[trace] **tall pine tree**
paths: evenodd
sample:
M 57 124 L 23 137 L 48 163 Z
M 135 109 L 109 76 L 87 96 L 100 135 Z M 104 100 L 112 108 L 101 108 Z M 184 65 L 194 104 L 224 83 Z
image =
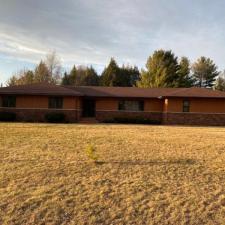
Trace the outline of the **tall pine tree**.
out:
M 194 83 L 192 76 L 191 77 L 191 72 L 190 63 L 187 57 L 182 57 L 179 64 L 178 76 L 177 87 L 192 87 L 193 85 L 193 81 Z
M 101 76 L 101 81 L 100 81 L 102 86 L 116 86 L 117 84 L 118 79 L 117 79 L 119 75 L 119 68 L 114 58 L 111 58 L 110 62 L 106 68 L 104 70 Z
M 99 77 L 97 73 L 91 65 L 91 67 L 81 66 L 77 67 L 74 65 L 70 73 L 70 74 L 65 73 L 62 80 L 62 84 L 64 85 L 83 86 L 98 86 L 99 84 Z
M 178 75 L 179 66 L 177 58 L 171 51 L 170 51 L 159 50 L 154 52 L 152 56 L 149 57 L 146 64 L 146 69 L 148 70 L 142 70 L 141 77 L 140 81 L 137 82 L 138 87 L 176 87 L 178 86 L 179 74 Z
M 74 65 L 71 71 L 70 72 L 69 77 L 69 81 L 71 85 L 76 85 L 77 77 L 77 69 L 75 65 Z
M 100 78 L 100 84 L 103 86 L 117 86 L 124 87 L 135 86 L 140 77 L 140 73 L 137 67 L 134 66 L 134 67 L 127 65 L 128 66 L 123 65 L 122 67 L 119 67 L 114 58 L 111 58 L 110 62 L 106 68 L 104 70 Z
M 83 85 L 90 86 L 98 86 L 99 84 L 99 77 L 97 73 L 92 66 L 90 67 L 88 67 L 87 66 L 85 75 L 82 80 L 83 84 Z
M 140 79 L 140 73 L 137 67 L 135 66 L 133 67 L 128 65 L 126 66 L 123 65 L 121 69 L 120 67 L 119 85 L 117 86 L 130 87 L 135 86 L 137 81 Z
M 61 84 L 64 85 L 71 85 L 70 80 L 70 74 L 69 76 L 67 72 L 64 72 L 64 74 L 62 78 Z
M 211 59 L 202 56 L 194 63 L 192 67 L 193 75 L 195 81 L 195 85 L 199 87 L 205 87 L 209 88 L 213 87 L 215 81 L 217 76 L 218 76 L 219 72 L 217 71 L 217 67 Z

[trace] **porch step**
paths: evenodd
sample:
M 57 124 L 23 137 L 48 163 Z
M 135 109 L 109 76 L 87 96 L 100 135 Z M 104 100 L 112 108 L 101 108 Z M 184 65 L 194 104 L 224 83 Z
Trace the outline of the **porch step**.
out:
M 91 118 L 87 117 L 89 118 L 80 118 L 79 123 L 86 124 L 92 124 L 99 123 L 96 119 L 96 118 L 89 117 Z

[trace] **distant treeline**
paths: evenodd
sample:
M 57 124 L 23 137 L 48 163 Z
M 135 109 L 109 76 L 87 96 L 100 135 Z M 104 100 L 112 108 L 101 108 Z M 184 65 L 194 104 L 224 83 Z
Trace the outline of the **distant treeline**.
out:
M 213 61 L 209 58 L 202 56 L 195 62 L 192 65 L 187 57 L 178 58 L 172 51 L 161 50 L 157 50 L 147 59 L 146 68 L 140 71 L 137 66 L 125 65 L 120 67 L 113 57 L 100 75 L 96 71 L 92 66 L 73 66 L 71 71 L 62 73 L 61 61 L 55 52 L 47 55 L 45 60 L 41 60 L 34 70 L 27 70 L 25 69 L 14 75 L 8 80 L 7 84 L 8 86 L 24 84 L 29 84 L 41 82 L 45 82 L 65 85 L 84 86 L 114 86 L 129 87 L 133 86 L 142 87 L 193 87 L 193 86 L 200 87 L 213 88 L 225 91 L 225 80 L 224 73 L 219 72 L 217 67 Z

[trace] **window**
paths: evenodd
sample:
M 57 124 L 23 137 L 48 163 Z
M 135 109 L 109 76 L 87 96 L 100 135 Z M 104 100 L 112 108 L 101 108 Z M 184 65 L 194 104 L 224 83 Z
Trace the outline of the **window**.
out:
M 3 96 L 2 99 L 2 107 L 16 107 L 16 96 Z
M 184 100 L 183 103 L 183 112 L 190 112 L 190 101 L 188 100 Z
M 49 108 L 62 109 L 63 107 L 63 98 L 61 97 L 50 97 L 49 100 Z
M 119 101 L 118 109 L 120 110 L 129 111 L 144 111 L 144 101 L 133 101 L 121 100 L 123 101 Z

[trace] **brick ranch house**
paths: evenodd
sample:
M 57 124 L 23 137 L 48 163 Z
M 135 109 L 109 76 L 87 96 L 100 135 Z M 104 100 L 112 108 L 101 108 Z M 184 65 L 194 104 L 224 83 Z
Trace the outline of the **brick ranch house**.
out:
M 81 87 L 63 86 L 47 84 L 34 84 L 0 88 L 0 112 L 12 112 L 16 113 L 16 121 L 31 121 L 40 122 L 45 121 L 45 115 L 50 112 L 63 112 L 68 122 L 78 122 L 84 120 L 95 120 L 99 122 L 111 121 L 115 118 L 145 118 L 162 124 L 210 125 L 225 125 L 225 93 L 208 89 L 200 88 L 147 88 L 125 87 Z

